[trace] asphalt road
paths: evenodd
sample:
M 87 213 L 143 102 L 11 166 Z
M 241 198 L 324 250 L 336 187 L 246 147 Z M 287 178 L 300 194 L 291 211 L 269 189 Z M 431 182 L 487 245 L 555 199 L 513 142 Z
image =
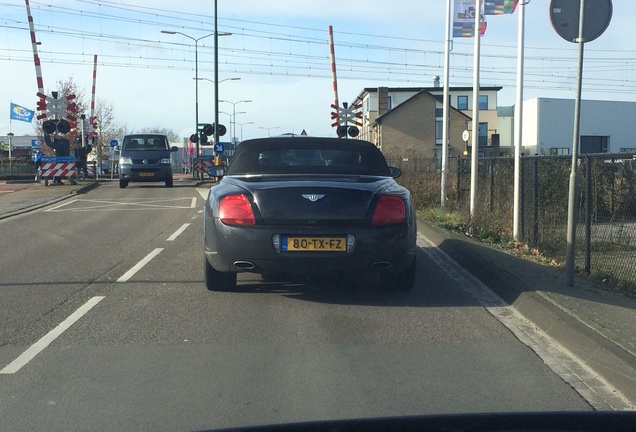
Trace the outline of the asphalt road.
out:
M 240 276 L 240 291 L 231 293 L 208 292 L 203 283 L 202 213 L 205 191 L 190 187 L 141 186 L 136 183 L 121 191 L 114 183 L 43 209 L 0 221 L 0 430 L 190 430 L 298 421 L 440 413 L 520 411 L 592 410 L 594 405 L 559 377 L 499 315 L 508 313 L 491 294 L 444 263 L 422 233 L 417 285 L 411 294 L 382 291 L 373 278 L 358 274 L 344 280 L 262 282 L 258 276 Z

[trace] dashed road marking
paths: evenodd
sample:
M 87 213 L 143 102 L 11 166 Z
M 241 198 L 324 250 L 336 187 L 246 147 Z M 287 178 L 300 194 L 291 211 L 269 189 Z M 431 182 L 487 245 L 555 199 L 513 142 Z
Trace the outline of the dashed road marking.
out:
M 191 225 L 190 223 L 185 223 L 174 233 L 166 240 L 168 241 L 173 241 Z
M 148 263 L 156 256 L 163 251 L 163 248 L 156 248 L 139 262 L 118 279 L 117 282 L 126 282 L 132 277 Z
M 102 300 L 106 297 L 102 296 L 95 296 L 88 301 L 56 327 L 31 346 L 7 366 L 0 370 L 0 374 L 13 374 L 17 372 L 43 350 L 48 346 L 65 331 L 69 328 Z

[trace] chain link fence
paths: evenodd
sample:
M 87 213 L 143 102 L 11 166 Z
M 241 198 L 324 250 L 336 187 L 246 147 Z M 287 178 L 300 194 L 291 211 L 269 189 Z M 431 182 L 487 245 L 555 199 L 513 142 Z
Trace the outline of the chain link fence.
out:
M 636 292 L 636 159 L 627 154 L 582 155 L 577 162 L 578 185 L 576 206 L 577 212 L 576 259 L 577 268 L 600 279 L 610 280 L 616 284 L 627 286 Z M 566 251 L 569 181 L 572 161 L 571 156 L 527 156 L 522 158 L 520 176 L 520 232 L 525 243 L 541 251 L 546 256 L 564 263 Z M 471 162 L 470 158 L 451 158 L 449 162 L 447 189 L 447 208 L 459 213 L 464 221 L 482 238 L 492 237 L 493 242 L 513 237 L 514 158 L 480 158 L 478 163 L 476 203 L 472 222 L 470 218 Z M 399 167 L 404 172 L 400 181 L 412 190 L 418 209 L 440 207 L 441 197 L 439 162 L 433 159 L 389 160 L 390 165 Z

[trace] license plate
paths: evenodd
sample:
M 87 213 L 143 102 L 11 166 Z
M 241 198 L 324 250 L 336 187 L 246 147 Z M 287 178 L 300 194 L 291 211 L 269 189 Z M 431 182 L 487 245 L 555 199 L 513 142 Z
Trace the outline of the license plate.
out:
M 139 175 L 142 177 L 150 177 L 154 176 L 154 173 L 152 172 L 141 172 Z
M 282 237 L 281 246 L 281 251 L 327 251 L 342 252 L 346 251 L 346 239 L 343 237 Z

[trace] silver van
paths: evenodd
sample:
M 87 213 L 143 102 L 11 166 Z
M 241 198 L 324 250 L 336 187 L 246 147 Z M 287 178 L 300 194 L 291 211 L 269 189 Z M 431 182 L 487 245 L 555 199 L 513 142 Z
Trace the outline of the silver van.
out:
M 170 147 L 167 136 L 160 134 L 131 134 L 124 137 L 120 150 L 119 169 L 119 180 L 120 188 L 125 188 L 129 182 L 165 182 L 166 187 L 173 187 L 173 177 L 171 159 L 171 153 L 178 150 L 177 146 Z

